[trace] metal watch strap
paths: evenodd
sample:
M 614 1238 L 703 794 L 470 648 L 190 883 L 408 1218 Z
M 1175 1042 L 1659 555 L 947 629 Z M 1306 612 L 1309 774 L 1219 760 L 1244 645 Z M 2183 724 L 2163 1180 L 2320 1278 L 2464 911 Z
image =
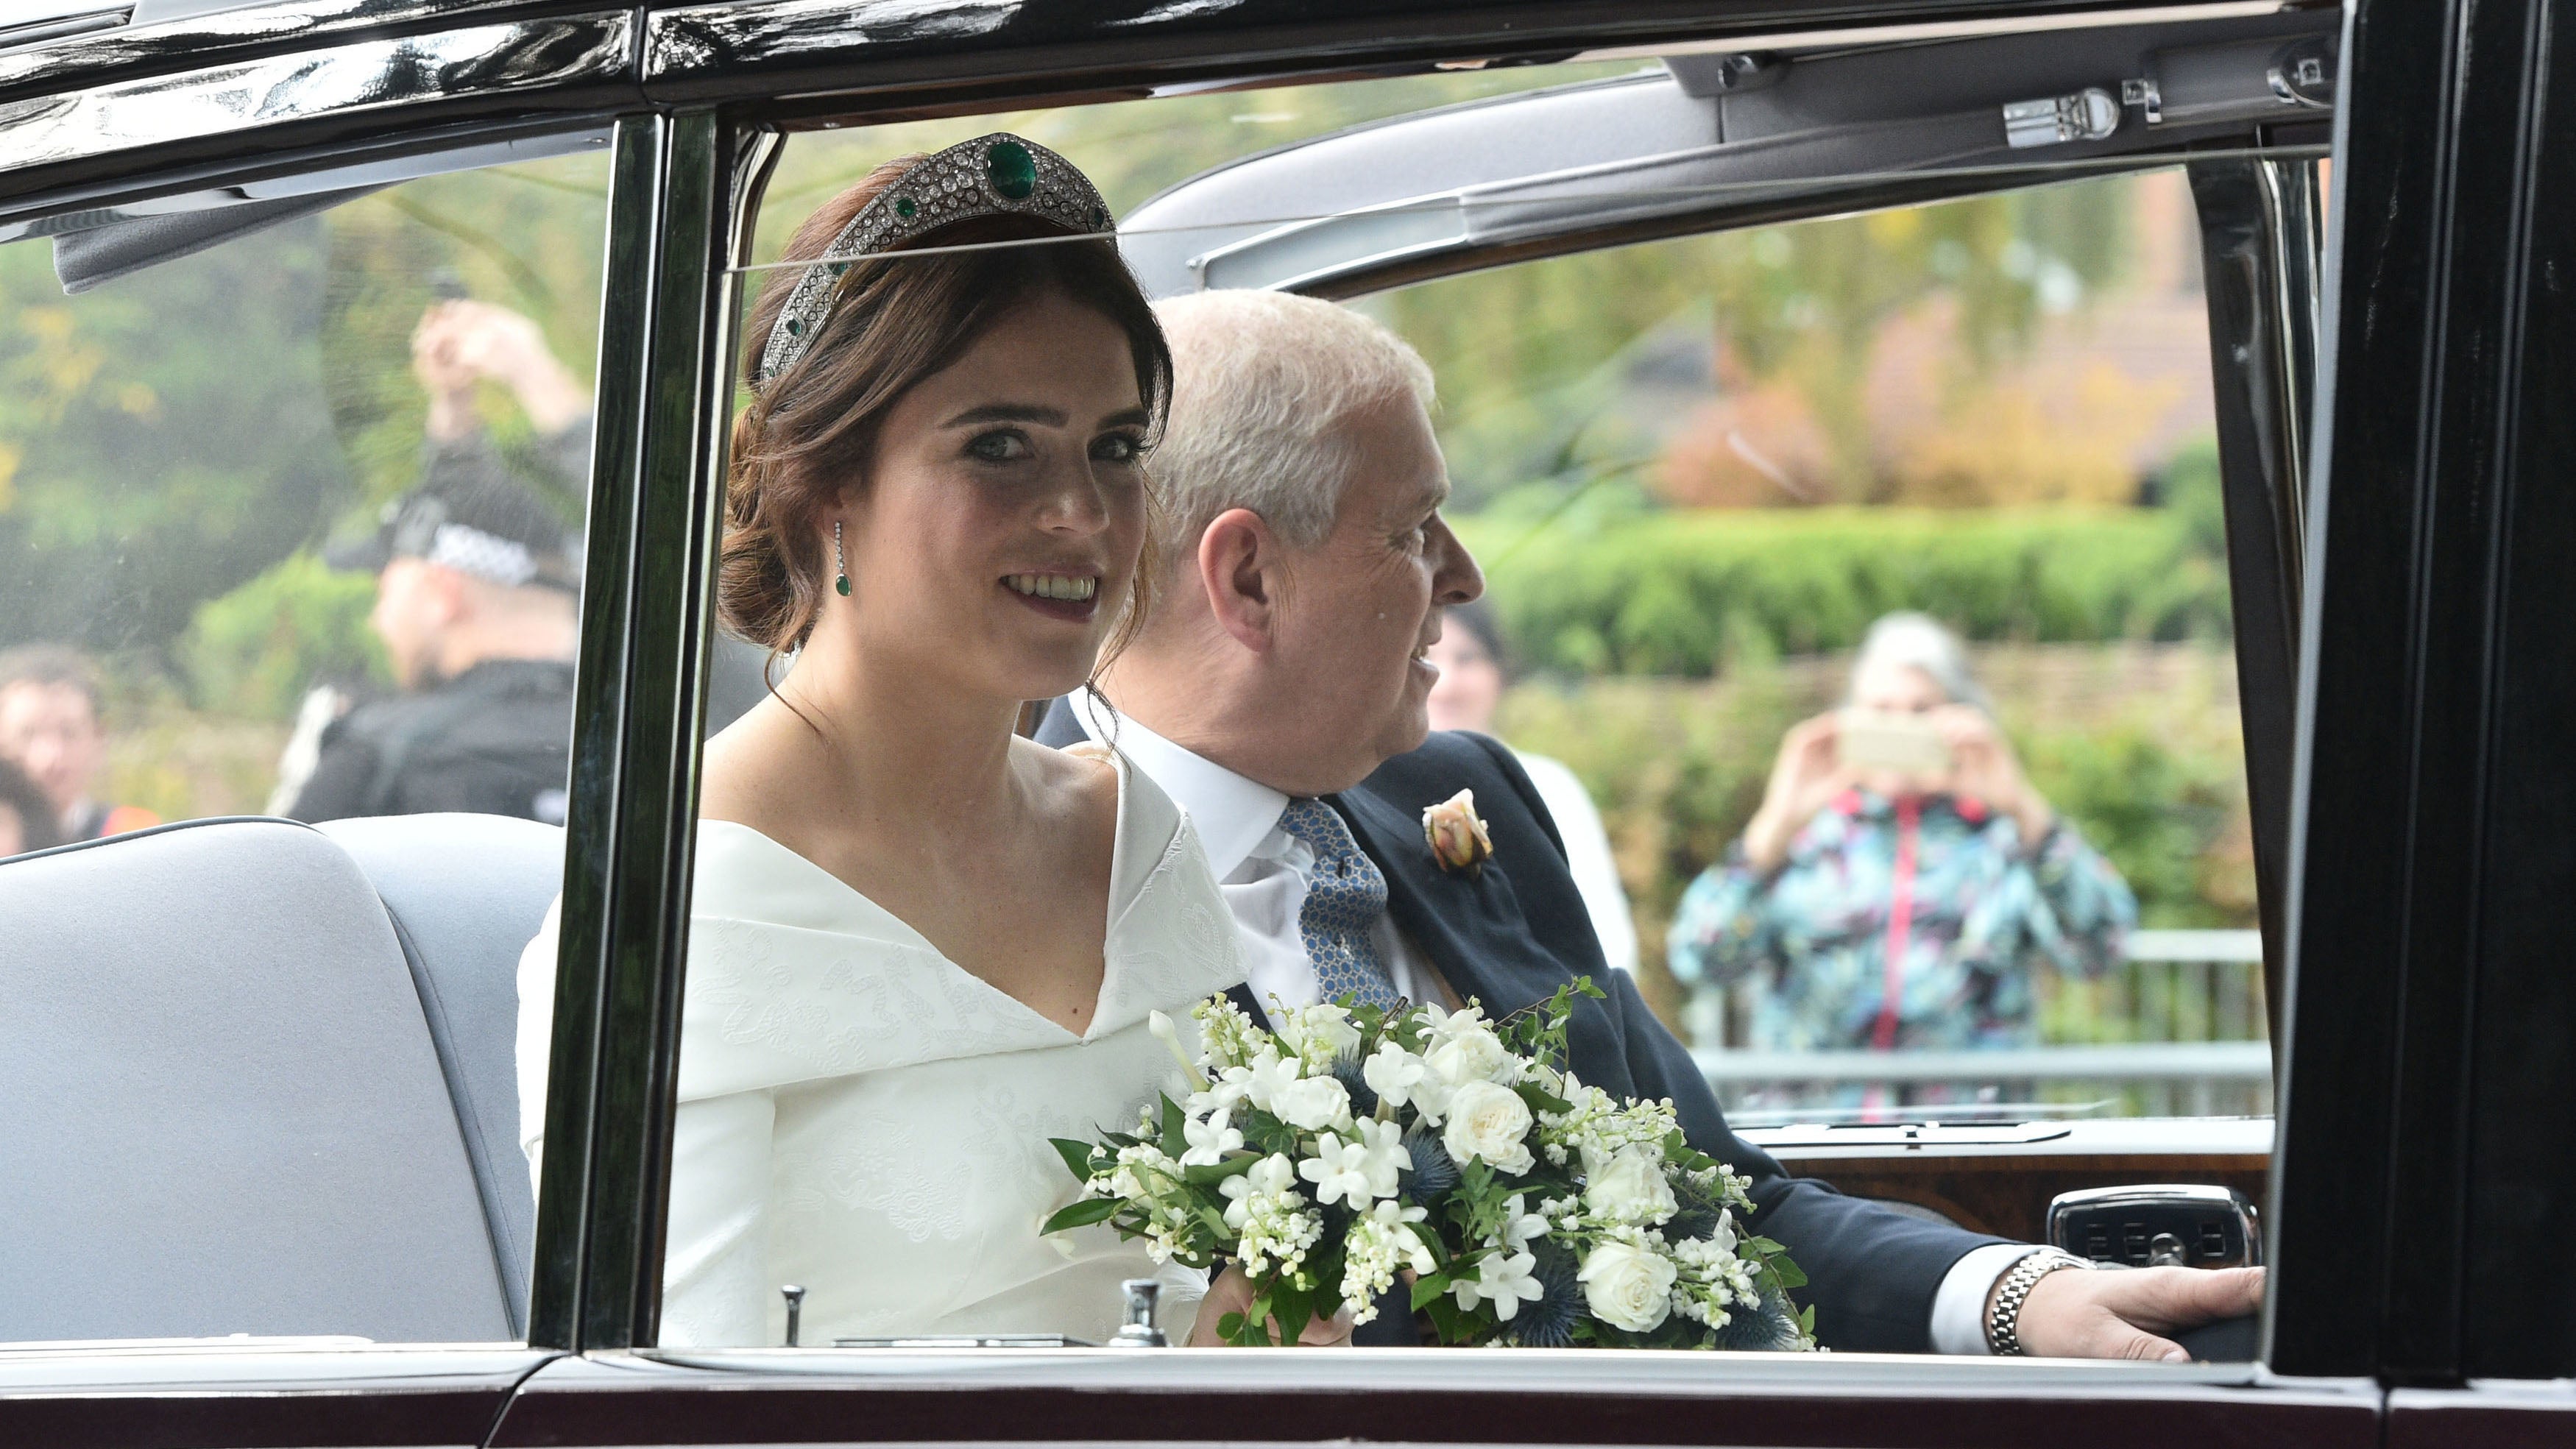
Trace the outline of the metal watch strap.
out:
M 2089 1261 L 2054 1248 L 2041 1247 L 2017 1260 L 1999 1280 L 1984 1326 L 1989 1348 L 1997 1356 L 2018 1356 L 2024 1352 L 2018 1337 L 2018 1321 L 2023 1306 L 2038 1280 L 2059 1269 L 2086 1269 L 2093 1266 Z

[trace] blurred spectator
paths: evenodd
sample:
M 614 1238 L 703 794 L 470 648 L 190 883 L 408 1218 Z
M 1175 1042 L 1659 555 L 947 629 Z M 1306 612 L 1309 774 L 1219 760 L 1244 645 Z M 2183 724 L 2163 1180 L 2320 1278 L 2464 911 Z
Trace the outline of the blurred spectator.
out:
M 541 434 L 555 485 L 577 492 L 588 463 L 587 394 L 549 352 L 529 319 L 490 304 L 453 300 L 430 307 L 414 336 L 414 369 L 429 397 L 427 461 L 423 485 L 387 506 L 374 536 L 325 553 L 335 567 L 375 571 L 379 597 L 370 618 L 403 693 L 350 710 L 333 690 L 309 696 L 284 757 L 272 809 L 302 820 L 444 811 L 504 814 L 560 824 L 564 817 L 579 596 L 578 535 L 513 473 L 480 423 L 474 392 L 484 378 L 506 384 Z
M 591 441 L 589 392 L 549 350 L 536 323 L 522 314 L 488 303 L 454 298 L 436 303 L 425 312 L 412 338 L 413 370 L 427 397 L 425 482 L 459 484 L 469 480 L 510 479 L 579 499 L 587 476 Z M 475 393 L 486 379 L 508 388 L 537 433 L 536 456 L 524 459 L 505 458 L 481 416 Z
M 44 793 L 54 822 L 43 834 L 77 842 L 160 824 L 158 815 L 141 807 L 112 805 L 91 798 L 107 756 L 103 691 L 92 664 L 75 650 L 35 644 L 0 653 L 0 759 L 12 763 Z
M 0 858 L 61 844 L 53 808 L 44 791 L 17 766 L 0 759 Z
M 1749 1045 L 1766 1050 L 1974 1048 L 2031 1045 L 2038 1039 L 2031 976 L 2040 967 L 2087 978 L 2116 964 L 2137 909 L 2129 887 L 2024 778 L 1954 635 L 1926 615 L 1892 614 L 1874 623 L 1854 664 L 1847 709 L 1808 720 L 1787 732 L 1760 808 L 1737 843 L 1686 890 L 1669 933 L 1669 963 L 1679 980 L 1725 986 L 1753 976 L 1761 983 Z M 1904 746 L 1909 734 L 1929 767 L 1899 768 L 1885 762 L 1898 749 L 1863 743 L 1870 732 Z
M 1576 774 L 1555 759 L 1515 750 L 1563 838 L 1571 871 L 1610 967 L 1633 971 L 1637 957 L 1637 941 L 1628 903 L 1599 812 Z M 1444 610 L 1444 632 L 1426 656 L 1441 672 L 1428 698 L 1431 729 L 1491 733 L 1492 720 L 1511 677 L 1510 661 L 1490 606 L 1480 601 Z

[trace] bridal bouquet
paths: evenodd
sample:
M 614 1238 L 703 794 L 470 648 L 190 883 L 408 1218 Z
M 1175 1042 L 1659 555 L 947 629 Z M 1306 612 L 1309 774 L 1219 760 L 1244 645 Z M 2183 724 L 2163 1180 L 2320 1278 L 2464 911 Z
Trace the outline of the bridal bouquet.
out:
M 1229 1259 L 1249 1275 L 1256 1294 L 1250 1314 L 1227 1314 L 1217 1330 L 1235 1344 L 1295 1343 L 1311 1319 L 1344 1311 L 1365 1323 L 1400 1275 L 1411 1275 L 1411 1302 L 1447 1345 L 1812 1348 L 1812 1314 L 1793 1318 L 1786 1291 L 1806 1281 L 1778 1244 L 1742 1230 L 1747 1180 L 1686 1144 L 1669 1101 L 1619 1101 L 1559 1067 L 1574 996 L 1603 994 L 1587 977 L 1530 1010 L 1490 1022 L 1479 1008 L 1313 1006 L 1284 1014 L 1282 1030 L 1268 1032 L 1222 996 L 1195 1006 L 1202 1047 L 1194 1059 L 1162 1013 L 1151 1024 L 1180 1057 L 1193 1090 L 1183 1102 L 1164 1094 L 1131 1132 L 1104 1132 L 1099 1142 L 1052 1140 L 1084 1192 L 1043 1226 L 1048 1233 L 1104 1221 L 1155 1256 L 1207 1270 Z

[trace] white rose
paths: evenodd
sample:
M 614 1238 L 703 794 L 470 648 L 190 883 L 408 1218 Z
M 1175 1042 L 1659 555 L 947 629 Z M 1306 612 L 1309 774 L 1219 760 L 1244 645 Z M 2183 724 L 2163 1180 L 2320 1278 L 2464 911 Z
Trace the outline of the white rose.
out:
M 1659 1154 L 1647 1148 L 1633 1146 L 1621 1149 L 1595 1169 L 1587 1153 L 1587 1167 L 1592 1170 L 1582 1195 L 1585 1203 L 1600 1219 L 1644 1225 L 1660 1224 L 1670 1217 L 1678 1205 L 1663 1171 Z
M 1576 1278 L 1584 1289 L 1588 1307 L 1595 1317 L 1621 1330 L 1638 1333 L 1649 1332 L 1664 1322 L 1671 1310 L 1671 1291 L 1677 1272 L 1671 1260 L 1640 1247 L 1615 1240 L 1602 1243 L 1584 1258 Z
M 1517 1071 L 1517 1061 L 1494 1033 L 1480 1028 L 1455 1034 L 1431 1049 L 1425 1057 L 1430 1068 L 1453 1086 L 1473 1081 L 1500 1082 L 1511 1080 Z
M 1300 1078 L 1273 1091 L 1269 1110 L 1291 1125 L 1308 1130 L 1322 1130 L 1346 1119 L 1350 1103 L 1347 1091 L 1339 1081 L 1329 1077 Z
M 1516 1175 L 1527 1172 L 1535 1162 L 1524 1140 L 1534 1122 L 1527 1106 L 1513 1090 L 1487 1082 L 1473 1081 L 1459 1087 L 1450 1103 L 1442 1140 L 1452 1156 L 1461 1162 L 1478 1157 L 1502 1172 Z

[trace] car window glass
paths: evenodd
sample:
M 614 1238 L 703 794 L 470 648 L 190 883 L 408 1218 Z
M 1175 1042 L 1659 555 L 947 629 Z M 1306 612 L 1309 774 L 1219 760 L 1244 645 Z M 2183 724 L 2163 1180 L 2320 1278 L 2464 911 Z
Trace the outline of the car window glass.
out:
M 521 1018 L 515 975 L 560 878 L 607 184 L 605 155 L 576 138 L 535 160 L 320 195 L 262 182 L 237 206 L 219 193 L 42 220 L 0 258 L 0 856 L 0 974 L 13 1005 L 0 1039 L 10 1125 L 0 1130 L 0 1250 L 17 1285 L 0 1308 L 0 1340 L 349 1336 L 380 1341 L 501 1341 L 523 1336 L 533 1206 L 515 1061 L 522 1032 L 543 1043 L 550 1001 Z
M 1241 972 L 1246 1027 L 1296 1022 L 1297 992 L 1521 1009 L 1492 963 L 1528 952 L 1599 987 L 1693 1097 L 1806 1174 L 1799 1133 L 1947 1131 L 2010 1177 L 1974 1203 L 1847 1166 L 1845 1188 L 1951 1224 L 2039 1241 L 2051 1193 L 2080 1182 L 2008 1155 L 2079 1124 L 2227 1160 L 2214 1201 L 2261 1191 L 2270 1083 L 2196 220 L 2182 173 L 2036 164 L 1961 170 L 1961 199 L 1766 226 L 1660 223 L 1663 240 L 1615 237 L 1409 283 L 1399 216 L 1484 215 L 1445 194 L 1437 157 L 1408 186 L 1439 203 L 1341 204 L 1311 177 L 1208 221 L 1209 250 L 1178 262 L 1120 234 L 1142 287 L 1170 299 L 1237 257 L 1332 291 L 1418 354 L 1438 388 L 1428 427 L 1385 418 L 1387 526 L 1366 547 L 1481 572 L 1430 635 L 1356 574 L 1307 595 L 1344 632 L 1294 710 L 1329 716 L 1388 634 L 1394 691 L 1427 691 L 1433 741 L 1349 716 L 1371 768 L 1348 775 L 1235 747 L 1218 645 L 1179 675 L 1149 626 L 1095 679 L 1048 664 L 1022 634 L 1054 619 L 1113 637 L 1117 538 L 1158 589 L 1201 590 L 1214 574 L 1180 477 L 1207 453 L 1147 428 L 1156 517 L 1137 524 L 1105 482 L 1132 448 L 1101 397 L 1151 394 L 1150 360 L 1114 299 L 1040 258 L 1100 244 L 1005 229 L 906 254 L 872 242 L 997 195 L 1089 232 L 1057 161 L 1096 181 L 1105 215 L 1172 206 L 1199 175 L 1303 138 L 1553 82 L 1659 85 L 1627 65 L 1213 94 L 799 134 L 787 138 L 746 262 L 719 647 L 770 661 L 777 696 L 710 726 L 681 1047 L 662 1341 L 666 1346 L 873 1345 L 902 1339 L 1104 1341 L 1133 1309 L 1123 1283 L 1159 1279 L 1164 1327 L 1205 1331 L 1190 1223 L 1128 1208 L 1154 1157 L 1233 1181 L 1198 1224 L 1323 1200 L 1330 1161 L 1272 1183 L 1225 1114 L 1222 1063 L 1194 1055 L 1232 1006 L 1159 1031 Z M 966 787 L 946 752 L 994 720 L 957 702 L 998 693 L 1032 737 L 1105 767 L 1009 749 L 1026 797 Z M 1162 856 L 1184 815 L 1207 870 L 1187 940 L 1136 862 Z M 1691 188 L 1609 178 L 1588 194 L 1610 208 L 1662 206 Z M 924 301 L 979 255 L 1002 302 Z M 1786 802 L 1760 818 L 1784 736 L 1807 742 Z M 1047 831 L 984 831 L 1032 797 L 1058 801 Z M 869 205 L 848 191 L 890 161 L 928 156 Z M 1234 422 L 1247 435 L 1308 404 L 1286 388 Z M 1474 1314 L 1481 1288 L 1379 1316 Z M 1278 549 L 1328 548 L 1280 502 Z M 2107 1169 L 2103 1184 L 2171 1180 L 2153 1164 Z M 902 803 L 933 777 L 953 785 L 926 814 Z M 1624 1060 L 1622 1095 L 1671 1096 Z M 1776 1321 L 1746 1299 L 1736 1335 Z
M 1461 529 L 1485 561 L 1489 594 L 1463 633 L 1483 636 L 1434 709 L 1563 766 L 1586 790 L 1563 796 L 1590 853 L 1617 872 L 1625 920 L 1604 876 L 1595 904 L 1622 957 L 1692 1038 L 1745 1121 L 2267 1112 L 2270 1079 L 2196 220 L 2182 173 L 2163 171 L 1562 258 L 1385 293 L 1360 303 L 1419 346 L 1444 382 L 1442 425 Z M 1966 702 L 1971 743 L 1896 715 Z

